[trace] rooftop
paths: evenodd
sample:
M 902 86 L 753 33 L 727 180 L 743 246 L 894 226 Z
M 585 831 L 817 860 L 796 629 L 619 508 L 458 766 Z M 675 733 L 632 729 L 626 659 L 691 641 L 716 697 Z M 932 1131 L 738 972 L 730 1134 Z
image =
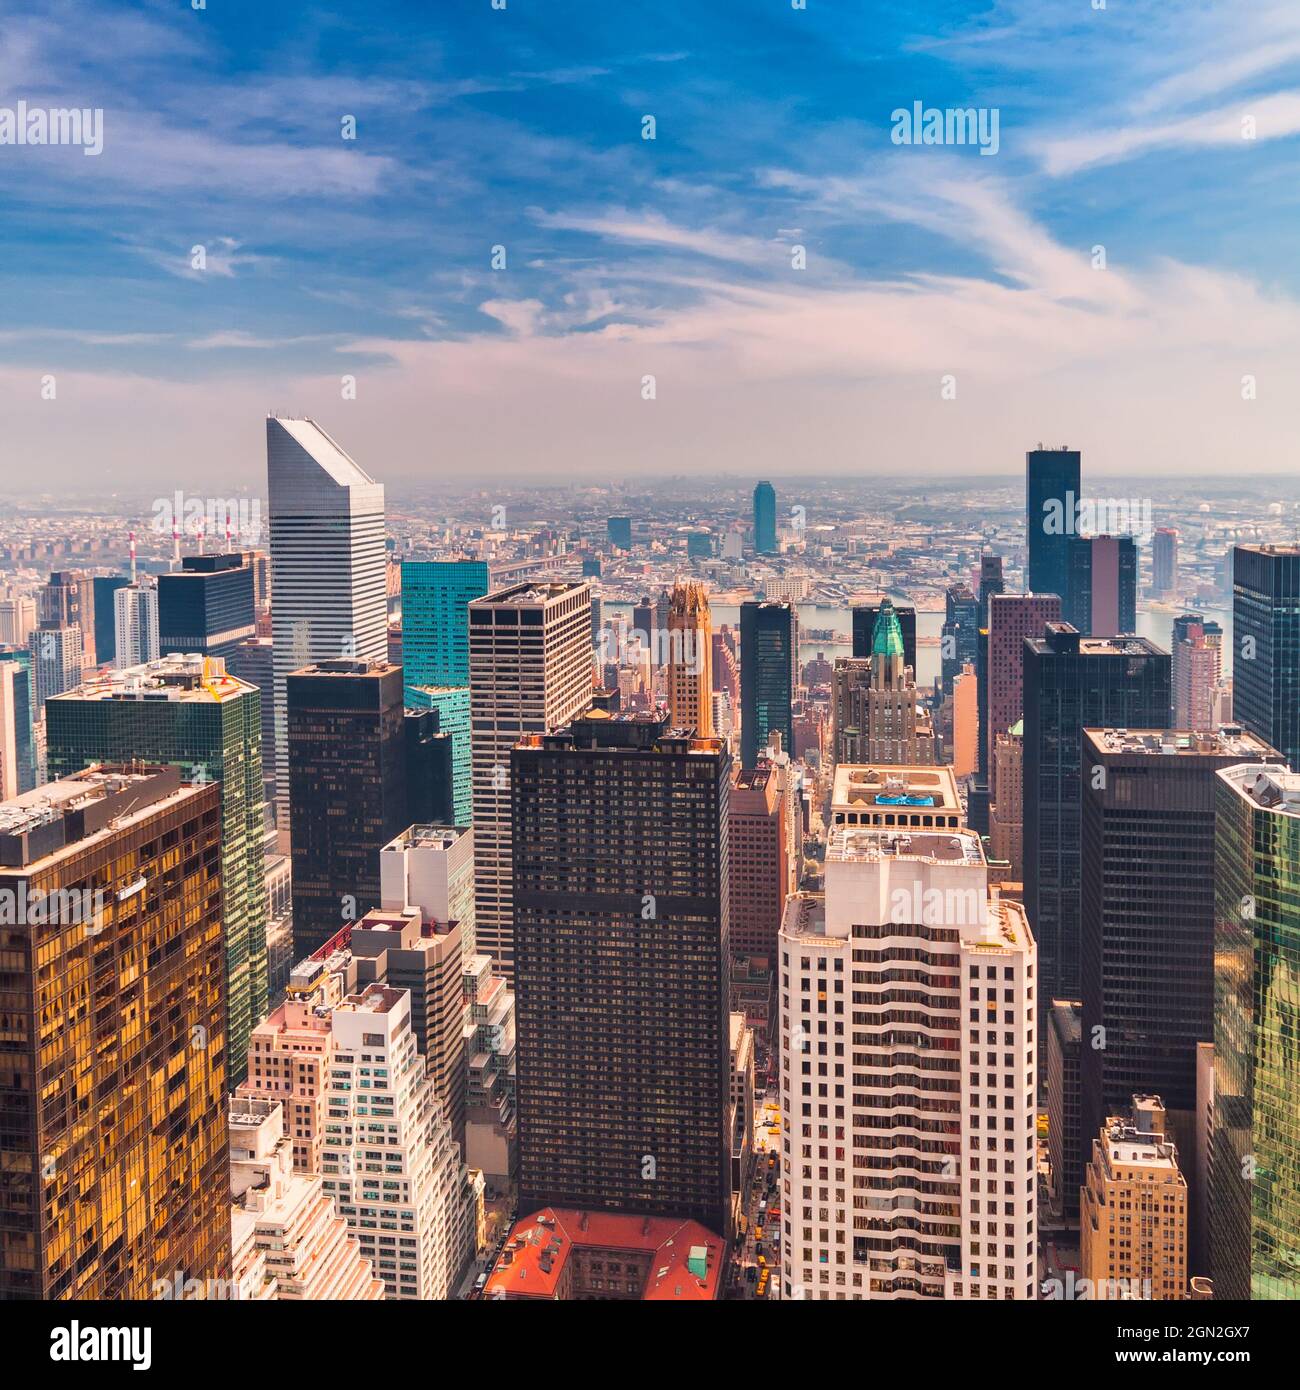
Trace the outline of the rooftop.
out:
M 983 865 L 985 860 L 979 834 L 970 830 L 937 831 L 891 828 L 836 826 L 830 830 L 826 853 L 826 863 L 875 862 L 885 859 L 914 859 L 945 863 Z
M 962 804 L 952 767 L 911 765 L 868 765 L 839 764 L 835 769 L 832 792 L 832 810 L 840 810 L 879 805 L 914 805 L 961 812 Z
M 1300 774 L 1274 765 L 1255 763 L 1220 769 L 1216 776 L 1235 788 L 1239 794 L 1259 808 L 1289 815 L 1300 816 Z
M 193 702 L 216 702 L 252 691 L 255 687 L 227 673 L 223 659 L 192 653 L 168 655 L 146 663 L 121 669 L 98 672 L 74 689 L 50 698 L 63 702 L 113 700 Z
M 560 1285 L 567 1262 L 574 1248 L 602 1252 L 652 1255 L 649 1277 L 640 1296 L 644 1301 L 709 1301 L 717 1298 L 722 1270 L 723 1241 L 699 1223 L 689 1220 L 545 1207 L 517 1221 L 487 1281 L 484 1297 L 520 1297 L 553 1298 Z
M 1213 732 L 1203 732 L 1151 729 L 1086 728 L 1082 731 L 1103 753 L 1128 753 L 1193 757 L 1237 757 L 1245 761 L 1258 762 L 1262 758 L 1276 755 L 1270 745 L 1254 734 L 1237 725 L 1226 725 Z

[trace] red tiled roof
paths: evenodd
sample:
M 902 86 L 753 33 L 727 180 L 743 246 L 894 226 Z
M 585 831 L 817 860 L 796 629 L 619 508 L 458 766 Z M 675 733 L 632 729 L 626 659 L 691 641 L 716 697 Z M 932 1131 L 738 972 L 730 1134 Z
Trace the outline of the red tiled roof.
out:
M 573 1247 L 654 1254 L 649 1275 L 642 1299 L 707 1301 L 717 1298 L 722 1265 L 723 1241 L 699 1223 L 689 1220 L 546 1207 L 518 1220 L 486 1284 L 485 1297 L 554 1297 Z M 706 1253 L 706 1274 L 702 1280 L 687 1267 L 692 1247 L 703 1247 Z

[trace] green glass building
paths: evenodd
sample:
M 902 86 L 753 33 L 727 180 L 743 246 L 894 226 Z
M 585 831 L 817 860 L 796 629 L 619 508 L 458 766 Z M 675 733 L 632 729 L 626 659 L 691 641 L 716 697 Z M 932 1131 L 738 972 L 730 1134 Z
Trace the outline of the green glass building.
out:
M 467 687 L 469 683 L 469 603 L 487 594 L 489 587 L 489 565 L 477 560 L 433 561 L 403 561 L 401 568 L 402 604 L 402 662 L 407 686 Z
M 228 982 L 228 1075 L 231 1088 L 244 1078 L 249 1034 L 268 1014 L 267 907 L 262 784 L 260 690 L 225 673 L 223 661 L 190 655 L 172 655 L 137 667 L 106 673 L 46 703 L 48 769 L 51 780 L 67 776 L 95 762 L 126 763 L 137 759 L 176 764 L 194 781 L 210 779 L 221 783 L 223 911 Z
M 1216 803 L 1215 1008 L 1214 1104 L 1208 1211 L 1210 1261 L 1216 1299 L 1300 1299 L 1300 774 L 1257 763 L 1219 770 Z

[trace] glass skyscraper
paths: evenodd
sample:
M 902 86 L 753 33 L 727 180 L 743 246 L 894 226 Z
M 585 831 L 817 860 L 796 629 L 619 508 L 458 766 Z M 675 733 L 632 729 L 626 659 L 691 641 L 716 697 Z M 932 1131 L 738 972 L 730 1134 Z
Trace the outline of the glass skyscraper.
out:
M 1233 548 L 1233 712 L 1235 719 L 1281 752 L 1291 767 L 1300 767 L 1300 546 L 1247 545 Z
M 408 686 L 456 687 L 469 685 L 469 603 L 489 592 L 489 568 L 487 562 L 475 560 L 427 561 L 404 561 L 401 565 L 403 657 L 404 679 Z
M 792 705 L 797 683 L 798 617 L 793 605 L 786 600 L 748 601 L 741 606 L 741 659 L 742 765 L 749 770 L 756 766 L 759 751 L 767 746 L 771 732 L 780 732 L 783 752 L 793 751 L 793 720 Z
M 1078 999 L 1080 980 L 1080 923 L 1082 731 L 1085 727 L 1158 730 L 1169 727 L 1170 657 L 1146 639 L 1135 637 L 1101 639 L 1082 637 L 1068 624 L 1048 623 L 1045 637 L 1023 640 L 1023 791 L 1024 901 L 1039 950 L 1040 989 L 1037 995 L 1042 1019 L 1053 998 Z
M 1041 448 L 1026 453 L 1026 526 L 1028 553 L 1027 588 L 1031 593 L 1055 593 L 1064 599 L 1067 592 L 1067 557 L 1069 540 L 1074 536 L 1080 487 L 1081 456 L 1078 450 Z
M 1300 1107 L 1300 918 L 1300 774 L 1247 763 L 1217 773 L 1214 1070 L 1214 1110 L 1210 1159 L 1209 1250 L 1216 1299 L 1300 1299 Z
M 108 673 L 46 703 L 47 755 L 50 779 L 69 776 L 96 762 L 124 763 L 141 758 L 178 765 L 189 779 L 221 783 L 221 872 L 228 981 L 229 1074 L 233 1083 L 243 1078 L 249 1034 L 268 1012 L 267 906 L 265 878 L 261 711 L 262 691 L 225 673 L 221 659 L 172 656 L 141 666 Z
M 754 549 L 757 554 L 777 554 L 776 501 L 776 493 L 770 482 L 762 481 L 755 486 L 753 497 L 754 527 Z

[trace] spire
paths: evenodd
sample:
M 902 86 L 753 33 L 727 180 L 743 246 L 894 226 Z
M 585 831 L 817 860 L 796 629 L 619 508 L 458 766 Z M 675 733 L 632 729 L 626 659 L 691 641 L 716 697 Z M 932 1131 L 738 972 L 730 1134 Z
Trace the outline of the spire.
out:
M 873 634 L 872 655 L 893 656 L 903 657 L 905 652 L 901 628 L 898 617 L 889 598 L 882 600 Z

